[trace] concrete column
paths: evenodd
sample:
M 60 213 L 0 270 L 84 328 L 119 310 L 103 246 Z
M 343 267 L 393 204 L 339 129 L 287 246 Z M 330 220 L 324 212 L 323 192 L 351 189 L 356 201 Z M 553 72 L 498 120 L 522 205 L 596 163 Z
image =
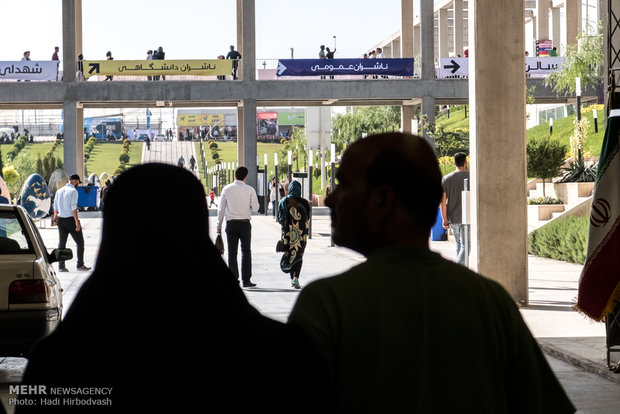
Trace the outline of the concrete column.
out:
M 66 100 L 63 106 L 64 138 L 63 153 L 65 170 L 68 174 L 77 173 L 84 178 L 83 140 L 83 109 L 78 102 Z M 77 47 L 82 45 L 82 9 L 81 0 L 62 0 L 63 33 L 63 82 L 70 83 L 75 81 L 77 55 L 79 54 Z
M 581 30 L 579 29 L 581 28 L 579 16 L 580 16 L 581 1 L 564 1 L 566 25 L 565 23 L 566 31 L 566 41 L 567 45 L 577 44 L 577 37 Z
M 524 21 L 523 3 L 510 0 L 469 0 L 469 39 L 470 61 L 469 93 L 470 107 L 470 133 L 472 252 L 470 263 L 478 272 L 501 283 L 518 303 L 528 304 L 526 180 L 525 89 L 524 62 L 524 25 L 513 23 Z M 510 47 L 506 47 L 506 40 L 510 38 Z M 497 129 L 501 124 L 501 134 Z
M 245 165 L 244 148 L 244 142 L 245 144 L 244 135 L 244 108 L 241 103 L 237 109 L 237 161 L 238 165 Z
M 243 99 L 243 165 L 249 169 L 249 175 L 246 183 L 256 189 L 257 181 L 257 176 L 256 172 L 257 164 L 257 138 L 256 119 L 257 115 L 256 104 L 256 99 Z
M 65 101 L 63 105 L 64 139 L 63 145 L 64 167 L 65 171 L 70 175 L 77 172 L 84 181 L 84 166 L 83 149 L 84 145 L 83 138 L 83 110 L 77 101 Z
M 401 43 L 400 39 L 396 39 L 392 41 L 391 45 L 392 53 L 392 57 L 395 58 L 401 58 Z
M 240 68 L 241 79 L 249 81 L 256 80 L 256 55 L 255 32 L 255 0 L 237 0 L 237 34 L 239 46 L 239 51 L 242 56 L 242 64 Z
M 434 23 L 433 2 L 429 1 L 422 1 L 420 4 L 420 16 L 421 64 L 421 79 L 434 79 L 435 74 L 434 59 Z
M 560 56 L 561 46 L 561 18 L 560 8 L 551 8 L 551 26 L 552 40 L 553 46 L 557 48 L 558 54 Z
M 449 56 L 448 43 L 448 8 L 440 8 L 438 14 L 438 39 L 439 45 L 437 58 L 447 57 Z
M 400 56 L 403 58 L 411 58 L 415 56 L 414 49 L 414 33 L 413 24 L 414 20 L 413 9 L 413 0 L 401 0 L 401 28 L 400 51 Z M 417 36 L 416 40 L 420 38 Z
M 537 0 L 537 30 L 538 40 L 549 40 L 549 0 Z
M 62 7 L 63 31 L 63 48 L 62 52 L 63 56 L 63 81 L 70 82 L 75 80 L 77 55 L 80 53 L 76 51 L 77 28 L 76 17 L 76 3 L 80 3 L 80 0 L 62 0 Z
M 453 0 L 453 45 L 455 58 L 457 55 L 463 56 L 464 50 L 464 30 L 463 7 L 463 0 Z
M 419 59 L 421 55 L 421 34 L 420 25 L 416 25 L 413 29 L 413 55 Z
M 403 133 L 413 133 L 412 122 L 414 119 L 415 105 L 402 105 L 401 108 L 401 128 L 400 128 Z

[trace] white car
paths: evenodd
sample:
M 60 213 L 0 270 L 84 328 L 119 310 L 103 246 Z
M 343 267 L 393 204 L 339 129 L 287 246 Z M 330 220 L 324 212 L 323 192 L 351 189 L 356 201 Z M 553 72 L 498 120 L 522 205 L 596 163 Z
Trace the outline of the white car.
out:
M 155 141 L 166 141 L 166 136 L 164 134 L 160 133 L 159 133 L 155 135 L 154 140 Z
M 32 346 L 39 338 L 52 332 L 61 320 L 62 312 L 62 291 L 61 286 L 51 263 L 62 260 L 70 260 L 73 255 L 71 249 L 55 249 L 49 254 L 37 228 L 24 207 L 0 203 L 0 356 L 27 356 Z

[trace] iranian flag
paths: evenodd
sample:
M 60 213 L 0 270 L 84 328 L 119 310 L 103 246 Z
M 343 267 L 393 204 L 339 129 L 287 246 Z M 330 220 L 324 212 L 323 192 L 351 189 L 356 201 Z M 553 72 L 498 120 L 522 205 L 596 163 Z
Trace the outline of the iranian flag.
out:
M 576 308 L 591 318 L 597 321 L 604 321 L 609 313 L 614 310 L 616 301 L 620 298 L 620 154 L 620 109 L 612 109 L 608 116 L 607 125 L 600 157 L 590 217 L 587 257 L 579 282 L 578 298 Z

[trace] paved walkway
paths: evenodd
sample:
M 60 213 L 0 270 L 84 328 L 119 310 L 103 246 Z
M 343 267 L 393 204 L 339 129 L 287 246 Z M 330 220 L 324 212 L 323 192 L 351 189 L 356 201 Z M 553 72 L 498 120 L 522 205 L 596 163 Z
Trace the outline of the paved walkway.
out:
M 196 160 L 196 166 L 194 173 L 198 176 L 198 170 L 197 166 L 200 159 L 196 155 L 194 142 L 190 141 L 166 141 L 164 142 L 156 141 L 151 143 L 151 147 L 148 151 L 146 144 L 143 146 L 141 163 L 162 163 L 174 165 L 176 166 L 180 157 L 183 156 L 185 163 L 185 168 L 189 170 L 189 158 L 193 155 Z
M 593 323 L 571 309 L 572 300 L 576 296 L 578 280 L 581 266 L 529 256 L 530 306 L 521 310 L 528 325 L 547 353 L 551 365 L 569 395 L 581 413 L 620 413 L 620 375 L 609 373 L 605 366 L 605 329 L 603 324 Z M 279 227 L 271 216 L 254 216 L 252 220 L 253 232 L 252 248 L 253 258 L 253 281 L 258 284 L 257 288 L 243 290 L 249 301 L 262 313 L 276 320 L 285 321 L 300 291 L 291 288 L 288 276 L 279 270 L 280 255 L 275 252 L 274 247 L 280 233 Z M 339 273 L 364 260 L 359 254 L 339 247 L 330 247 L 330 221 L 324 208 L 315 208 L 312 239 L 308 243 L 300 282 L 304 285 L 315 279 Z M 99 244 L 102 220 L 99 212 L 82 212 L 81 216 L 84 227 L 86 250 L 85 262 L 90 266 L 94 264 Z M 21 358 L 0 358 L 0 396 L 6 407 L 8 395 L 8 384 L 19 382 L 27 361 Z M 88 274 L 73 272 L 75 262 L 68 262 L 70 272 L 60 274 L 65 306 L 67 310 Z M 453 239 L 446 242 L 430 242 L 431 249 L 450 259 L 455 257 Z M 57 244 L 57 231 L 54 227 L 39 229 L 49 249 Z M 210 230 L 215 238 L 215 209 L 211 209 Z M 68 247 L 75 248 L 70 239 Z

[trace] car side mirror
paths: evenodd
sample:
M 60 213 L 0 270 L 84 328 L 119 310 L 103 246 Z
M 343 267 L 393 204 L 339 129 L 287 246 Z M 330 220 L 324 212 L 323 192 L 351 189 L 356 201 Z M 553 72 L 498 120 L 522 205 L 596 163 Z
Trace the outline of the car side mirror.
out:
M 48 259 L 50 263 L 61 261 L 72 260 L 73 256 L 72 250 L 68 248 L 63 248 L 65 249 L 55 249 L 50 253 L 48 255 Z

